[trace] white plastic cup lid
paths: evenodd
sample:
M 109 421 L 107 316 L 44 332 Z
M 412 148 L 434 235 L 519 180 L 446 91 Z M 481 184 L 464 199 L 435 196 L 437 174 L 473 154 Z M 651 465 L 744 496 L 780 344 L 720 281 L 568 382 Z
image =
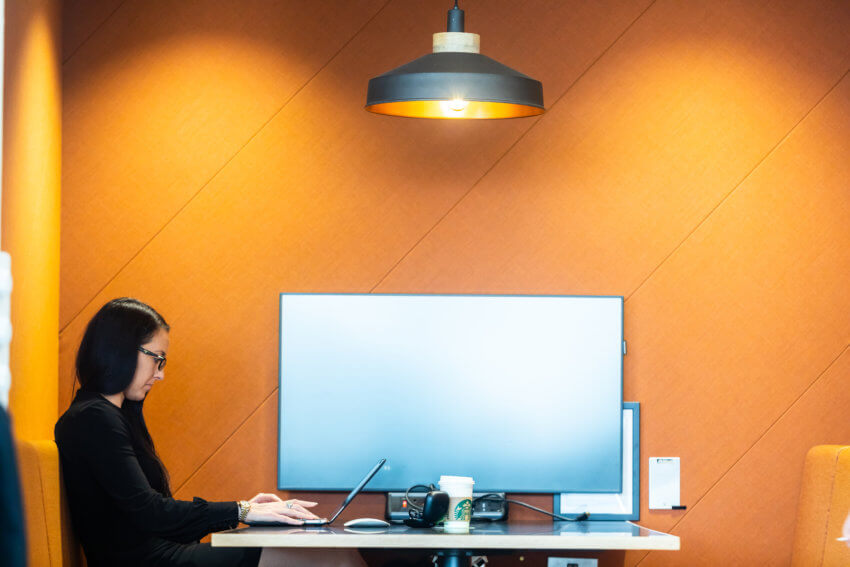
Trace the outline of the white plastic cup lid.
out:
M 460 476 L 442 475 L 440 478 L 439 483 L 453 483 L 470 484 L 474 484 L 474 481 L 472 477 Z
M 456 476 L 442 475 L 439 482 L 440 489 L 451 493 L 455 491 L 467 492 L 471 493 L 474 482 L 473 477 Z

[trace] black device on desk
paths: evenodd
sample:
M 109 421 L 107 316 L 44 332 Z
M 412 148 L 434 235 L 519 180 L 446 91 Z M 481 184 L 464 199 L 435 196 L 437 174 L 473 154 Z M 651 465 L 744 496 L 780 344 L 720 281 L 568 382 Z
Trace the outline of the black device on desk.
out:
M 341 513 L 362 490 L 366 485 L 377 473 L 386 462 L 385 458 L 379 461 L 366 475 L 356 487 L 351 491 L 342 504 L 329 520 L 327 518 L 312 520 L 302 520 L 302 525 L 309 526 L 319 526 L 328 525 L 335 521 Z M 246 522 L 247 525 L 256 526 L 282 525 L 283 522 Z
M 432 527 L 444 518 L 447 512 L 449 504 L 449 497 L 446 492 L 437 490 L 433 485 L 417 485 L 407 490 L 404 501 L 408 508 L 408 518 L 403 520 L 406 525 L 411 527 L 424 528 Z M 421 505 L 417 504 L 410 497 L 410 493 L 414 488 L 425 488 L 429 491 L 422 498 Z

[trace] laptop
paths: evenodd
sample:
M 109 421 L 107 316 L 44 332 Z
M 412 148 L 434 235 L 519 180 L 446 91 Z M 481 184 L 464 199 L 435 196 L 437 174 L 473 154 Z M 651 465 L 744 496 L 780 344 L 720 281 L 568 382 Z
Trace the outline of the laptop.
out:
M 330 519 L 325 518 L 312 520 L 302 520 L 304 526 L 321 526 L 328 525 L 335 521 L 342 512 L 376 474 L 386 462 L 385 458 L 379 461 L 366 475 L 360 482 L 348 495 L 342 504 Z M 282 526 L 289 525 L 282 522 L 277 522 L 258 521 L 254 522 L 246 522 L 247 525 L 254 526 Z

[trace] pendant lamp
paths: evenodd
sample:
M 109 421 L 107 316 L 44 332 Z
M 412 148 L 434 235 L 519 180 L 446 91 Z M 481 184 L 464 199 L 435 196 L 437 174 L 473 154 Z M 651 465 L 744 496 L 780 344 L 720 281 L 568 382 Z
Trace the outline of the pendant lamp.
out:
M 521 117 L 538 115 L 544 113 L 542 83 L 481 54 L 479 34 L 464 33 L 464 11 L 459 8 L 455 0 L 454 7 L 448 11 L 447 33 L 433 33 L 433 52 L 371 79 L 368 85 L 366 110 L 374 113 L 407 117 L 453 119 L 485 119 Z

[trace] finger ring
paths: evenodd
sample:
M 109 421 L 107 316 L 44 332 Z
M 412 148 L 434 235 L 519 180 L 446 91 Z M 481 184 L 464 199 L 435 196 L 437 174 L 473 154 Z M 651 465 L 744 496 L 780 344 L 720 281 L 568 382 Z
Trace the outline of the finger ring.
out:
M 286 507 L 290 509 L 293 507 L 293 502 L 291 501 L 287 501 L 286 503 Z

